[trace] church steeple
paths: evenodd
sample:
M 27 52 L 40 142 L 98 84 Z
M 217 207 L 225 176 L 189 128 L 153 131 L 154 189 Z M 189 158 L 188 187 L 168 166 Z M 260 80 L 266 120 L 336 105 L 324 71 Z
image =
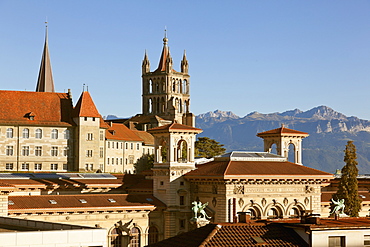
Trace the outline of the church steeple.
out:
M 168 45 L 168 39 L 166 33 L 163 39 L 163 47 L 158 67 L 155 71 L 150 72 L 149 63 L 146 53 L 142 64 L 142 114 L 146 116 L 158 116 L 164 120 L 175 121 L 178 123 L 190 126 L 195 126 L 194 116 L 190 111 L 190 77 L 188 73 L 188 63 L 185 52 L 181 64 L 181 72 L 175 71 L 173 68 L 173 62 Z
M 36 92 L 55 92 L 51 65 L 49 52 L 48 47 L 48 26 L 46 25 L 45 41 L 44 46 L 40 68 L 37 85 L 36 88 Z

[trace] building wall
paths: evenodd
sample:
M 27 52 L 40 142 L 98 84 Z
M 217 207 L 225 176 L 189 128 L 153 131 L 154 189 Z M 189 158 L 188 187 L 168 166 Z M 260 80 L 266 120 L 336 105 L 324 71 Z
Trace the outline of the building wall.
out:
M 369 237 L 370 237 L 370 229 L 359 229 L 357 228 L 352 230 L 350 229 L 324 230 L 326 231 L 315 230 L 317 231 L 311 231 L 312 239 L 312 246 L 329 246 L 329 237 L 339 237 L 341 236 L 345 238 L 345 246 L 349 246 L 353 247 L 358 246 L 367 246 L 369 245 L 364 245 L 364 241 L 365 235 Z
M 0 171 L 65 171 L 73 169 L 73 133 L 74 131 L 72 127 L 47 126 L 21 126 L 9 125 L 9 126 L 0 126 Z M 7 137 L 7 129 L 13 129 L 13 137 Z M 42 133 L 41 138 L 36 138 L 36 131 L 41 129 Z M 28 137 L 25 137 L 24 133 L 24 129 L 28 129 Z M 52 134 L 53 131 L 57 131 L 57 138 Z M 65 131 L 70 133 L 65 137 Z

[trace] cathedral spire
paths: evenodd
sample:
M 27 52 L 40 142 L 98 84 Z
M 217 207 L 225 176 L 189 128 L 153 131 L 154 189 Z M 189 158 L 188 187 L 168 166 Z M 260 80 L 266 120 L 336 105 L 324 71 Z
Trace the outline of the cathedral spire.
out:
M 150 62 L 148 58 L 146 50 L 145 49 L 145 53 L 144 58 L 142 64 L 142 71 L 143 75 L 145 73 L 149 73 L 150 71 Z
M 51 65 L 49 52 L 48 47 L 48 29 L 47 22 L 45 22 L 46 24 L 45 40 L 41 63 L 40 68 L 37 85 L 36 88 L 36 92 L 55 92 Z
M 161 56 L 158 67 L 156 70 L 157 71 L 166 71 L 168 72 L 172 70 L 172 60 L 169 49 L 168 44 L 167 46 L 168 42 L 167 33 L 165 29 L 165 34 L 163 40 L 163 47 Z
M 181 62 L 181 72 L 184 73 L 188 74 L 188 61 L 186 57 L 186 51 L 184 50 L 183 58 Z

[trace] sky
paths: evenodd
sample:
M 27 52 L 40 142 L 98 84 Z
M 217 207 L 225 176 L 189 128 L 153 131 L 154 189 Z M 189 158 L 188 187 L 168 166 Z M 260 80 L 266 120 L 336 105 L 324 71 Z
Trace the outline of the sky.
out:
M 65 92 L 71 88 L 75 104 L 85 83 L 100 113 L 104 116 L 109 114 L 127 118 L 141 112 L 141 64 L 146 50 L 153 70 L 157 68 L 163 44 L 164 29 L 167 29 L 168 42 L 176 71 L 180 69 L 180 63 L 185 49 L 189 63 L 191 99 L 191 110 L 195 115 L 216 110 L 231 111 L 240 116 L 244 116 L 253 111 L 264 113 L 281 112 L 297 108 L 304 111 L 320 105 L 326 105 L 343 114 L 370 120 L 370 1 L 318 0 L 303 1 L 267 0 L 263 1 L 235 0 L 228 1 L 208 0 L 169 1 L 79 0 L 48 1 L 44 0 L 0 0 L 0 89 L 5 90 L 35 90 L 45 36 L 45 21 L 48 21 L 49 47 L 56 92 Z

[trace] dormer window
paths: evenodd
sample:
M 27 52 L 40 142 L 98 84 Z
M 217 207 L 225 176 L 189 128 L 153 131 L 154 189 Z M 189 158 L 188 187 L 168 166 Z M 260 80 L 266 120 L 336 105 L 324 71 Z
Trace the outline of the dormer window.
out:
M 26 114 L 25 115 L 24 117 L 29 119 L 30 120 L 34 120 L 35 116 L 36 115 L 32 112 L 30 112 Z
M 57 204 L 57 201 L 53 200 L 49 200 L 49 203 L 52 204 Z
M 114 203 L 117 201 L 113 199 L 108 199 L 109 202 Z
M 80 199 L 78 200 L 82 203 L 86 203 L 88 202 L 84 199 Z

